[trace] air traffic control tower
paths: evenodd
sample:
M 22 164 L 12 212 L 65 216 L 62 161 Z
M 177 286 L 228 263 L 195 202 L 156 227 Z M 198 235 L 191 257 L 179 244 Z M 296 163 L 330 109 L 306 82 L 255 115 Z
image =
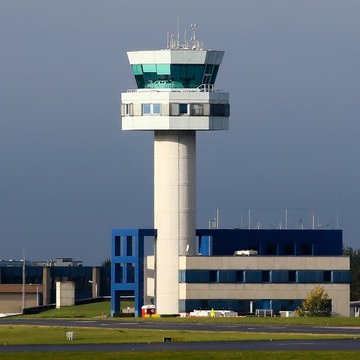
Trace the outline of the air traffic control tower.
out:
M 155 244 L 155 301 L 157 314 L 179 314 L 179 256 L 196 256 L 196 131 L 227 130 L 230 112 L 228 93 L 215 90 L 215 82 L 224 53 L 223 51 L 206 50 L 197 39 L 194 28 L 191 40 L 181 42 L 178 36 L 169 36 L 167 48 L 163 50 L 141 51 L 132 51 L 127 53 L 133 74 L 138 88 L 129 90 L 121 94 L 122 130 L 143 131 L 154 131 L 154 228 L 157 232 Z

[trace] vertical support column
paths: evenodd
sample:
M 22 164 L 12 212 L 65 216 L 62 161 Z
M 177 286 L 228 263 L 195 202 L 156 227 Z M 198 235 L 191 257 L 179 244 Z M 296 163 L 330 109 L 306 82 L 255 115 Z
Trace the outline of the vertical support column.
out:
M 196 202 L 196 131 L 155 131 L 154 148 L 154 226 L 157 230 L 156 251 L 156 304 L 157 312 L 161 314 L 177 314 L 179 310 L 178 267 L 179 256 L 190 255 L 195 255 L 196 245 L 196 212 L 195 208 Z
M 92 297 L 95 298 L 99 297 L 100 295 L 100 268 L 98 267 L 93 267 L 92 270 Z
M 51 269 L 50 267 L 43 267 L 43 288 L 42 286 L 43 292 L 43 305 L 46 305 L 51 304 L 51 288 L 52 284 L 51 275 L 50 273 Z

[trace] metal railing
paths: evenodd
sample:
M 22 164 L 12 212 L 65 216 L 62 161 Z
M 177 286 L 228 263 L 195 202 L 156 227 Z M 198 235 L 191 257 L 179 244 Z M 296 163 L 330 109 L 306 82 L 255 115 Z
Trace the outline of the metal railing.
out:
M 215 89 L 213 84 L 202 84 L 196 88 L 150 88 L 130 89 L 126 90 L 127 93 L 144 92 L 155 92 L 153 91 L 160 92 L 170 92 L 168 91 L 175 92 L 216 92 L 217 90 Z

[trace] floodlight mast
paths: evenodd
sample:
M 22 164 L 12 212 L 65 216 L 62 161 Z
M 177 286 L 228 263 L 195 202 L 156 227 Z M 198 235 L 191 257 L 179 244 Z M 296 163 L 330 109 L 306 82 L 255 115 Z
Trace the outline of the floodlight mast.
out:
M 191 40 L 181 42 L 177 34 L 167 34 L 167 49 L 150 51 L 132 51 L 127 53 L 138 88 L 122 93 L 122 130 L 145 130 L 154 131 L 154 228 L 158 230 L 155 249 L 155 298 L 157 314 L 175 314 L 179 313 L 180 286 L 178 282 L 179 256 L 193 256 L 197 254 L 196 243 L 196 131 L 227 130 L 230 114 L 228 93 L 214 90 L 214 84 L 224 53 L 223 51 L 205 50 L 202 43 L 196 36 L 196 24 L 191 24 L 192 33 Z

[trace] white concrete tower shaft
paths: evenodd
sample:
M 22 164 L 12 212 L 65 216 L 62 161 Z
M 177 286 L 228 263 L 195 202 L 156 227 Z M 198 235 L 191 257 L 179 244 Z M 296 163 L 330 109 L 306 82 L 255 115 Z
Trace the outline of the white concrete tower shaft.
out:
M 179 293 L 178 282 L 178 260 L 180 255 L 195 255 L 196 239 L 196 158 L 196 131 L 155 131 L 154 142 L 154 225 L 157 230 L 155 261 L 156 271 L 156 289 L 155 293 L 157 310 L 164 314 L 175 314 L 179 312 L 178 303 Z

